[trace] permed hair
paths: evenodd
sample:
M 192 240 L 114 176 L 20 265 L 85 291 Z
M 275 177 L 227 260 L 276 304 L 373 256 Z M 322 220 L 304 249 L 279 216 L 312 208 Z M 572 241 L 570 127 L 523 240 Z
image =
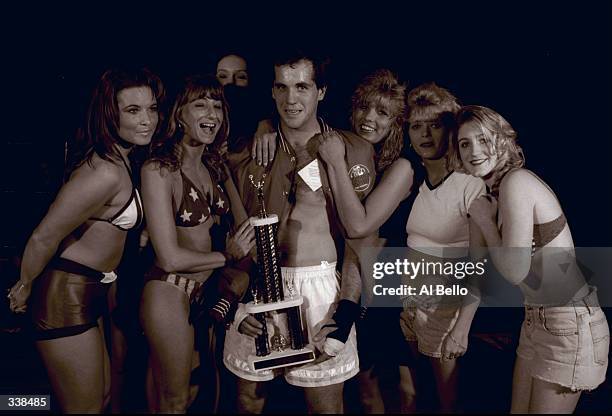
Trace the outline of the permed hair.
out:
M 397 76 L 387 69 L 379 69 L 364 78 L 357 87 L 352 96 L 352 105 L 351 124 L 354 124 L 354 115 L 360 106 L 378 102 L 382 98 L 388 99 L 392 107 L 393 114 L 391 115 L 394 119 L 388 135 L 376 155 L 376 168 L 377 172 L 381 172 L 398 158 L 403 148 L 404 139 L 403 135 L 404 133 L 403 129 L 406 113 L 406 102 L 405 98 L 406 86 L 398 81 Z
M 456 97 L 447 90 L 433 83 L 428 83 L 416 87 L 409 92 L 407 96 L 408 111 L 407 120 L 409 123 L 417 118 L 422 119 L 434 119 L 442 116 L 441 121 L 450 121 L 449 114 L 454 116 L 460 107 Z
M 152 143 L 151 159 L 172 171 L 180 170 L 180 142 L 184 136 L 183 130 L 179 127 L 181 114 L 186 105 L 198 99 L 209 98 L 222 102 L 223 120 L 214 141 L 203 154 L 203 160 L 209 168 L 215 169 L 213 180 L 222 180 L 226 177 L 220 168 L 221 160 L 219 153 L 219 148 L 227 139 L 229 132 L 229 126 L 228 105 L 223 92 L 223 88 L 214 75 L 207 74 L 205 75 L 196 75 L 186 78 L 184 85 L 176 97 L 169 116 L 165 137 Z
M 455 128 L 455 115 L 460 108 L 457 98 L 447 90 L 439 86 L 432 82 L 420 85 L 410 91 L 407 96 L 407 101 L 408 109 L 407 120 L 408 124 L 416 120 L 429 120 L 438 119 L 448 130 L 448 134 L 452 135 Z M 406 157 L 410 160 L 415 162 L 421 159 L 411 147 Z M 448 144 L 449 148 L 446 155 L 447 166 L 448 164 L 448 156 L 451 152 L 452 140 L 449 138 Z
M 463 165 L 459 151 L 458 140 L 458 131 L 461 126 L 469 122 L 475 122 L 479 127 L 487 139 L 487 144 L 490 156 L 494 154 L 498 157 L 498 162 L 492 173 L 496 179 L 492 187 L 491 191 L 493 195 L 497 196 L 501 180 L 506 173 L 510 170 L 523 167 L 525 163 L 525 158 L 522 149 L 516 142 L 517 134 L 510 124 L 499 114 L 493 110 L 482 106 L 471 105 L 462 107 L 458 112 L 456 116 L 456 130 L 452 138 L 453 143 L 451 155 L 449 162 L 455 169 L 467 173 Z

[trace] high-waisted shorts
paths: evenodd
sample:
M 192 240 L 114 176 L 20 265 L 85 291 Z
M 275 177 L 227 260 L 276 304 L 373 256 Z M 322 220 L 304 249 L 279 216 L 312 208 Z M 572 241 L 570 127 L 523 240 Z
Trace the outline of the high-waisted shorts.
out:
M 83 333 L 93 327 L 97 326 L 97 320 L 107 309 L 107 293 L 111 283 L 116 277 L 113 272 L 103 273 L 68 259 L 54 258 L 34 282 L 31 297 L 31 306 L 34 338 L 38 340 L 45 340 L 77 335 Z
M 355 330 L 354 325 L 342 352 L 334 357 L 317 364 L 308 363 L 300 366 L 258 371 L 251 370 L 247 357 L 256 354 L 255 341 L 252 337 L 239 333 L 237 328 L 242 320 L 237 318 L 227 332 L 224 350 L 224 362 L 226 367 L 237 376 L 247 380 L 261 382 L 270 380 L 284 373 L 286 381 L 290 384 L 301 387 L 321 387 L 341 383 L 357 374 L 359 370 Z M 282 267 L 284 285 L 292 284 L 296 293 L 305 299 L 301 307 L 302 318 L 309 343 L 315 345 L 312 339 L 318 332 L 326 320 L 332 316 L 339 300 L 340 286 L 334 263 L 322 262 L 321 266 L 299 267 Z M 275 315 L 267 320 L 268 333 L 272 333 L 283 324 Z M 237 317 L 242 314 L 239 310 Z
M 532 377 L 563 386 L 573 391 L 592 390 L 604 381 L 608 364 L 608 358 L 610 335 L 608 323 L 603 312 L 599 306 L 596 289 L 592 287 L 589 294 L 583 299 L 562 307 L 525 306 L 525 318 L 522 326 L 517 355 L 529 363 L 527 367 Z

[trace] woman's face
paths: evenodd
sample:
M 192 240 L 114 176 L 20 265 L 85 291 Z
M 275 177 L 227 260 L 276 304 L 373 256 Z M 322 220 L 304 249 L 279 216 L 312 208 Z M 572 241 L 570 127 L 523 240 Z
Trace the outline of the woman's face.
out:
M 203 97 L 190 102 L 182 108 L 180 115 L 180 119 L 185 135 L 186 139 L 191 140 L 207 145 L 213 143 L 224 119 L 223 105 L 222 101 L 214 99 L 210 97 Z
M 159 115 L 156 99 L 149 86 L 146 86 L 124 88 L 117 93 L 117 102 L 119 113 L 119 125 L 118 134 L 124 140 L 135 145 L 148 145 L 157 127 Z
M 458 131 L 458 144 L 460 157 L 464 167 L 471 175 L 478 177 L 484 177 L 490 174 L 495 168 L 498 162 L 498 158 L 496 152 L 492 151 L 492 146 L 491 139 L 476 121 L 471 121 L 461 125 Z
M 246 61 L 241 57 L 234 55 L 228 55 L 220 60 L 217 65 L 216 77 L 220 83 L 224 86 L 228 84 L 234 84 L 239 87 L 248 87 L 248 77 Z
M 436 160 L 445 156 L 448 149 L 448 140 L 449 130 L 444 126 L 439 117 L 430 118 L 418 116 L 410 120 L 408 130 L 411 144 L 416 153 L 424 160 Z
M 353 123 L 353 130 L 360 136 L 372 144 L 379 143 L 381 140 L 386 139 L 395 120 L 396 107 L 385 97 L 377 97 L 366 102 L 359 104 L 353 113 L 352 119 Z

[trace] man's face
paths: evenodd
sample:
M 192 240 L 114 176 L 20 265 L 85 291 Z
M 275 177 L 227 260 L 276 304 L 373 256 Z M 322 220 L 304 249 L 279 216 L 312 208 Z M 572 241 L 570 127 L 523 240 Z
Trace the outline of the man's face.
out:
M 289 65 L 275 66 L 275 78 L 272 90 L 272 96 L 276 102 L 277 110 L 284 125 L 292 129 L 306 129 L 316 125 L 317 121 L 317 114 L 318 102 L 324 98 L 325 94 L 325 88 L 318 88 L 314 80 L 314 69 L 311 61 L 301 60 L 296 63 Z

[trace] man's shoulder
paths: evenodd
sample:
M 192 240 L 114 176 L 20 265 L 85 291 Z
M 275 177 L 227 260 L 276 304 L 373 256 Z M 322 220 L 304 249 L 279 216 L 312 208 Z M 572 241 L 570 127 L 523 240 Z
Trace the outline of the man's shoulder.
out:
M 344 130 L 335 130 L 344 140 L 346 152 L 346 158 L 348 165 L 349 175 L 355 191 L 361 198 L 367 196 L 373 187 L 375 177 L 374 154 L 372 145 L 364 139 L 352 132 Z
M 251 155 L 251 148 L 250 145 L 245 147 L 238 152 L 228 153 L 228 165 L 235 179 L 241 184 L 250 174 L 256 174 L 263 173 L 264 167 L 257 164 L 256 160 L 253 159 Z

